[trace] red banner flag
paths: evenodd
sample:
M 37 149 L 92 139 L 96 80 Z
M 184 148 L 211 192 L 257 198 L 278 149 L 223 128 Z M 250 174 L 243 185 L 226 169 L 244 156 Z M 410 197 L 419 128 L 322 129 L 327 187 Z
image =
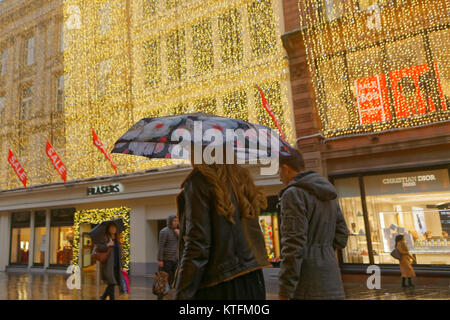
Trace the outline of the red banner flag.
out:
M 66 182 L 67 169 L 66 167 L 61 160 L 55 149 L 53 147 L 47 139 L 46 146 L 46 153 L 56 170 L 60 175 L 64 181 L 65 184 Z
M 8 161 L 23 184 L 26 189 L 27 187 L 27 175 L 23 168 L 16 157 L 12 152 L 13 151 L 9 150 Z
M 117 169 L 112 159 L 110 154 L 107 152 L 106 148 L 100 140 L 93 128 L 92 130 L 93 138 L 93 143 L 105 156 L 109 161 L 114 169 L 116 174 L 117 174 Z
M 261 96 L 262 100 L 262 103 L 264 107 L 271 117 L 274 123 L 277 128 L 282 139 L 286 141 L 285 136 L 281 129 L 281 127 L 277 119 L 276 118 L 274 113 L 267 100 L 264 95 L 262 91 L 259 87 L 257 87 Z

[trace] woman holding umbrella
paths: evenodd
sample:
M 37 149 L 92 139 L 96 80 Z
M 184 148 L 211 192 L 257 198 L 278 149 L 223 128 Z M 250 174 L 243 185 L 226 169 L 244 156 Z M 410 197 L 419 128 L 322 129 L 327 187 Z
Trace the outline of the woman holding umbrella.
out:
M 121 270 L 123 265 L 122 258 L 122 247 L 120 243 L 120 232 L 116 221 L 112 220 L 101 223 L 98 227 L 91 230 L 90 234 L 95 244 L 95 251 L 104 253 L 109 251 L 106 261 L 100 264 L 100 269 L 101 279 L 108 285 L 100 299 L 105 301 L 108 296 L 111 301 L 115 299 L 114 285 L 118 285 L 121 293 L 123 291 Z M 118 219 L 121 223 L 121 219 Z
M 270 265 L 268 259 L 263 235 L 258 219 L 261 209 L 267 208 L 267 200 L 262 190 L 256 187 L 248 169 L 235 164 L 204 163 L 196 164 L 191 157 L 193 169 L 182 185 L 183 190 L 177 198 L 179 222 L 180 220 L 179 263 L 175 283 L 175 299 L 203 299 L 226 300 L 265 299 L 265 288 L 262 269 Z M 207 138 L 209 130 L 215 130 L 214 145 L 221 147 L 227 146 L 224 155 L 229 152 L 233 152 L 235 158 L 250 160 L 256 155 L 269 150 L 272 157 L 278 153 L 289 152 L 290 145 L 275 134 L 269 127 L 240 120 L 201 113 L 191 113 L 182 115 L 142 119 L 126 132 L 116 143 L 112 152 L 154 158 L 176 158 L 187 159 L 178 152 L 182 149 L 192 156 L 192 147 L 199 146 L 203 149 L 211 146 L 211 140 Z M 229 130 L 245 132 L 244 141 L 236 141 L 233 135 L 228 135 Z M 278 139 L 279 144 L 272 145 L 273 138 Z M 177 137 L 182 138 L 182 145 Z M 202 138 L 197 134 L 202 132 Z

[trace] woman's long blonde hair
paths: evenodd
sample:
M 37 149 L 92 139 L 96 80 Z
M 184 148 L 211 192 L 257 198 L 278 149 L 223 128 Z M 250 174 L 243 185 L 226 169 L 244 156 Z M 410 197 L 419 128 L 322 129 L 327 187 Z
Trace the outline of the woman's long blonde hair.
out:
M 235 222 L 233 218 L 235 207 L 232 201 L 232 196 L 230 186 L 234 193 L 238 203 L 241 218 L 256 218 L 260 215 L 261 209 L 267 209 L 267 199 L 262 187 L 255 186 L 253 179 L 248 169 L 238 165 L 228 164 L 215 164 L 211 165 L 201 164 L 199 165 L 194 165 L 194 170 L 199 170 L 213 187 L 216 198 L 216 210 L 219 215 L 225 216 L 228 221 L 234 224 Z

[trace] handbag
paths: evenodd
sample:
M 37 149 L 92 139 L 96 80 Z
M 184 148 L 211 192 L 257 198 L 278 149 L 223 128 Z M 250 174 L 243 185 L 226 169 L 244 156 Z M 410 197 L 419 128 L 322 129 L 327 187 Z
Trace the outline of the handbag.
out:
M 109 254 L 111 250 L 111 247 L 108 248 L 107 251 L 103 252 L 99 252 L 97 249 L 97 246 L 95 246 L 92 253 L 92 259 L 93 257 L 94 261 L 98 261 L 101 263 L 105 263 L 107 260 Z
M 396 247 L 393 251 L 392 249 L 391 256 L 394 258 L 398 260 L 402 259 L 401 258 L 401 254 L 397 248 Z
M 163 296 L 168 294 L 170 290 L 170 287 L 168 283 L 168 273 L 164 272 L 165 271 L 156 272 L 153 276 L 154 281 L 153 286 L 153 294 L 157 295 L 158 296 Z

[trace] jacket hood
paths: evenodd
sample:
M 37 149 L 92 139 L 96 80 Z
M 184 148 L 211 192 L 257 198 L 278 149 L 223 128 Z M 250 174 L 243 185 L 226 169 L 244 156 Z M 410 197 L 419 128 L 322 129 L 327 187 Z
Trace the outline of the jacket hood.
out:
M 299 174 L 283 189 L 281 191 L 279 195 L 280 196 L 289 188 L 293 186 L 301 188 L 315 195 L 318 199 L 322 201 L 326 201 L 333 200 L 337 198 L 337 193 L 335 188 L 329 181 L 319 174 L 313 171 L 309 171 L 307 172 L 303 172 Z
M 174 215 L 170 215 L 167 219 L 167 227 L 171 229 L 172 229 L 172 221 L 178 216 Z

